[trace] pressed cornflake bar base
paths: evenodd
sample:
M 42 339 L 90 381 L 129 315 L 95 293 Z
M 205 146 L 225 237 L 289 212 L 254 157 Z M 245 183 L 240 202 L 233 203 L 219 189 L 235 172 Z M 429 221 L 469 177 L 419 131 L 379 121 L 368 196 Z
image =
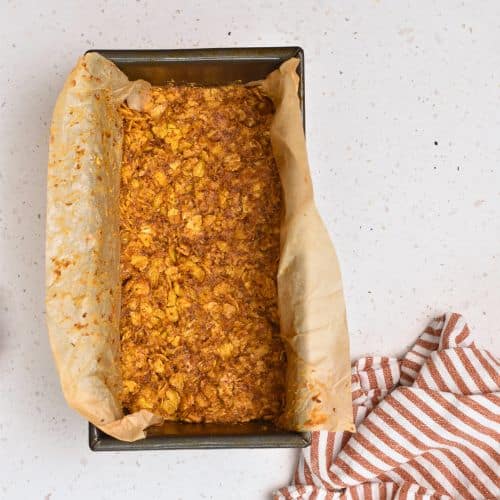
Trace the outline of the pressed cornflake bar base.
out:
M 125 105 L 121 109 L 124 125 L 123 157 L 121 173 L 120 214 L 122 298 L 121 316 L 122 400 L 125 410 L 132 412 L 146 409 L 168 420 L 193 422 L 238 423 L 259 419 L 276 420 L 284 405 L 285 355 L 279 327 L 276 278 L 279 258 L 281 195 L 280 181 L 271 146 L 269 130 L 273 114 L 273 104 L 257 87 L 246 87 L 240 84 L 214 87 L 178 86 L 153 87 L 147 108 L 142 112 L 132 110 Z

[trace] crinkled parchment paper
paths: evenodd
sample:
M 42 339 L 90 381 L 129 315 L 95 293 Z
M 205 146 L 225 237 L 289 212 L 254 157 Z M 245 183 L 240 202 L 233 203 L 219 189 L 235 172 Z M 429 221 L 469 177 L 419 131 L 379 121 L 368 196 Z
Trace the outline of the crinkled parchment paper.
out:
M 276 110 L 271 129 L 271 140 L 274 154 L 279 170 L 284 196 L 284 216 L 281 227 L 281 248 L 278 275 L 278 290 L 281 334 L 286 346 L 287 358 L 287 384 L 286 405 L 282 420 L 283 427 L 303 431 L 316 430 L 354 430 L 350 384 L 351 375 L 348 337 L 345 308 L 340 269 L 333 245 L 315 206 L 298 95 L 299 78 L 296 72 L 299 60 L 291 59 L 269 75 L 263 83 L 263 89 L 274 102 Z
M 143 438 L 147 427 L 160 423 L 162 419 L 145 410 L 124 417 L 119 399 L 120 382 L 119 343 L 120 286 L 119 277 L 119 207 L 118 203 L 123 130 L 118 108 L 125 99 L 132 108 L 140 109 L 148 94 L 149 84 L 142 81 L 132 82 L 112 63 L 95 52 L 82 57 L 68 78 L 56 104 L 52 121 L 49 153 L 46 256 L 46 299 L 49 336 L 65 397 L 69 405 L 106 433 L 121 440 L 132 441 Z M 279 303 L 282 333 L 288 356 L 287 399 L 281 425 L 292 430 L 352 430 L 349 351 L 341 279 L 335 252 L 314 204 L 297 91 L 297 60 L 292 59 L 284 64 L 263 82 L 264 89 L 275 103 L 276 113 L 271 132 L 272 144 L 282 180 L 285 207 L 281 236 L 281 258 L 278 276 Z

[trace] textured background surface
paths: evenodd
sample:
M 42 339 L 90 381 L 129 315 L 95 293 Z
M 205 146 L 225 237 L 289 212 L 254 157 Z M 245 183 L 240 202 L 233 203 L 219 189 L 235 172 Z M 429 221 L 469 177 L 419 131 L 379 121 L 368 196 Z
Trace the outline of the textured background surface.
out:
M 500 212 L 500 6 L 496 0 L 476 2 L 443 1 L 395 2 L 390 1 L 282 2 L 212 0 L 208 2 L 99 1 L 1 2 L 0 11 L 0 363 L 0 498 L 81 499 L 178 498 L 265 498 L 273 488 L 288 483 L 296 455 L 293 450 L 178 452 L 127 454 L 91 454 L 86 447 L 87 425 L 64 405 L 45 332 L 43 294 L 44 209 L 48 127 L 55 98 L 77 57 L 89 48 L 179 48 L 211 46 L 302 45 L 306 54 L 308 142 L 319 208 L 335 241 L 343 270 L 354 358 L 365 353 L 400 353 L 415 337 L 431 315 L 451 309 L 464 312 L 481 343 L 499 352 Z

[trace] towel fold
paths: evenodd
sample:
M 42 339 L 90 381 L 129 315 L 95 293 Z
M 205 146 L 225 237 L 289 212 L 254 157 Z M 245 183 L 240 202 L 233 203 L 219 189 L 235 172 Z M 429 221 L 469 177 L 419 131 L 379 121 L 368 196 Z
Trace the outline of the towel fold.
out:
M 275 492 L 275 499 L 425 499 L 440 500 L 456 498 L 473 499 L 500 499 L 500 364 L 498 359 L 486 350 L 477 347 L 462 316 L 454 312 L 433 320 L 402 359 L 387 357 L 365 357 L 354 363 L 352 371 L 352 389 L 353 409 L 357 430 L 355 434 L 345 433 L 312 432 L 312 445 L 302 452 L 292 485 Z

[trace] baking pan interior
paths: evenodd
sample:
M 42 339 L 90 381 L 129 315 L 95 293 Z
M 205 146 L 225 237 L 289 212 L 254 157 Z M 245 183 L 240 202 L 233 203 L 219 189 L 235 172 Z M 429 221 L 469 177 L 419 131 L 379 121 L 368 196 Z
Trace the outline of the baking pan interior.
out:
M 240 82 L 244 83 L 262 79 L 288 59 L 296 56 L 300 61 L 299 69 L 300 83 L 299 94 L 304 118 L 304 63 L 303 50 L 299 47 L 260 48 L 193 49 L 181 50 L 94 50 L 116 64 L 131 80 L 144 79 L 155 85 L 162 85 L 168 82 L 183 83 L 192 83 L 202 85 L 218 85 Z M 90 423 L 89 430 L 89 447 L 95 451 L 105 451 L 198 448 L 243 448 L 306 447 L 310 442 L 310 434 L 284 431 L 266 422 L 255 422 L 228 425 L 218 424 L 199 424 L 168 422 L 163 425 L 149 429 L 145 439 L 131 443 L 119 441 L 105 434 Z

